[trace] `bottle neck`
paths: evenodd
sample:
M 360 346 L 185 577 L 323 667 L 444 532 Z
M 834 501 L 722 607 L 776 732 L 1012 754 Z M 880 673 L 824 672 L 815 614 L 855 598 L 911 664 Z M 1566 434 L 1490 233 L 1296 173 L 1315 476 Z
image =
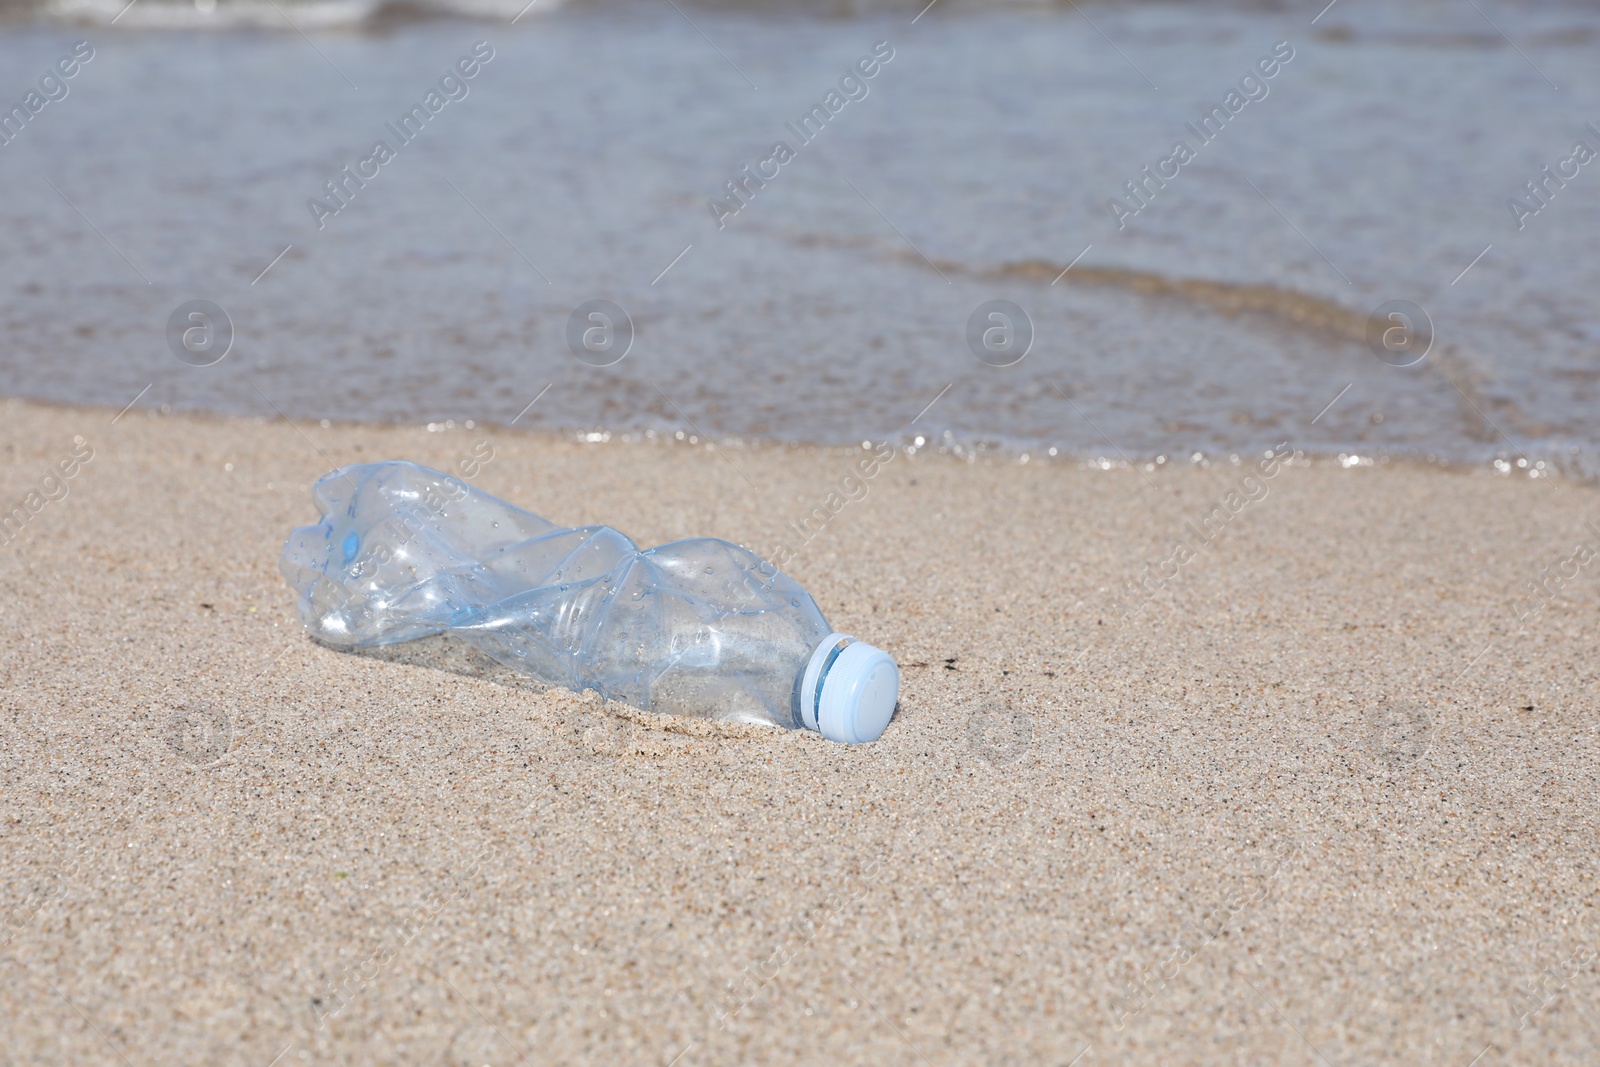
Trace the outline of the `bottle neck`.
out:
M 854 641 L 854 637 L 836 632 L 830 634 L 814 649 L 805 666 L 797 675 L 792 702 L 792 712 L 797 726 L 820 733 L 818 718 L 822 689 L 829 671 L 842 650 Z

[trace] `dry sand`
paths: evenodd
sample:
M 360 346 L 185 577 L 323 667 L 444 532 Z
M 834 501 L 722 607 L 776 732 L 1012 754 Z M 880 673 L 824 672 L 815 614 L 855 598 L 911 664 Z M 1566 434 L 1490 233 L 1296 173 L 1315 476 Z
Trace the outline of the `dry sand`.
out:
M 300 634 L 275 563 L 286 531 L 313 518 L 307 487 L 331 464 L 398 456 L 449 467 L 486 439 L 496 453 L 474 482 L 555 520 L 614 524 L 644 542 L 716 534 L 764 549 L 847 472 L 849 451 L 563 441 L 515 432 L 340 426 L 107 412 L 0 401 L 0 511 L 10 511 L 83 436 L 94 458 L 0 552 L 0 893 L 0 1049 L 11 1063 L 892 1064 L 1593 1064 L 1600 1056 L 1596 632 L 1600 561 L 1583 569 L 1560 600 L 1521 626 L 1518 586 L 1595 536 L 1600 492 L 1559 483 L 1412 467 L 1291 466 L 1135 618 L 1118 623 L 1111 597 L 1238 482 L 1241 468 L 1090 471 L 1064 462 L 897 457 L 790 566 L 836 626 L 891 650 L 903 668 L 902 708 L 880 743 L 850 749 L 807 735 L 654 717 L 574 694 L 544 693 L 444 640 L 353 656 L 318 647 Z

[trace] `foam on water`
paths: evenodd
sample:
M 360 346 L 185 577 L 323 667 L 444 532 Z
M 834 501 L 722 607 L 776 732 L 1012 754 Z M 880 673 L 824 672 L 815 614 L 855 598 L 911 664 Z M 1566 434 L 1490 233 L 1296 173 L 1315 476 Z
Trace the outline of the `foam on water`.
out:
M 258 29 L 288 32 L 376 29 L 394 21 L 434 17 L 509 20 L 530 7 L 527 0 L 381 0 L 136 0 L 47 0 L 6 3 L 0 0 L 0 15 L 89 27 L 118 27 L 124 31 L 144 29 L 219 32 Z M 537 0 L 536 9 L 542 12 L 561 7 L 565 0 Z
M 1132 460 L 1293 446 L 1316 454 L 1392 454 L 1586 468 L 1600 445 L 1600 256 L 1594 254 L 1600 163 L 1584 166 L 1520 221 L 1506 202 L 1583 140 L 1600 149 L 1581 90 L 1600 59 L 1600 13 L 1559 3 L 1490 11 L 1503 38 L 1468 5 L 1338 5 L 1326 14 L 1164 4 L 1037 11 L 950 6 L 821 20 L 800 9 L 539 6 L 474 7 L 483 21 L 389 22 L 375 34 L 317 29 L 380 18 L 367 0 L 285 5 L 300 33 L 128 33 L 126 27 L 223 16 L 265 26 L 273 6 L 223 0 L 212 10 L 140 0 L 112 28 L 17 27 L 0 40 L 0 102 L 22 96 L 78 38 L 91 40 L 96 56 L 1 149 L 1 392 L 65 401 L 145 404 L 321 418 L 502 421 L 534 426 L 841 442 L 883 437 Z M 625 308 L 635 328 L 628 357 L 606 368 L 580 362 L 568 348 L 569 320 L 578 305 L 601 297 Z M 227 358 L 209 367 L 178 362 L 166 339 L 173 310 L 198 297 L 225 308 L 236 338 Z M 1427 358 L 1408 368 L 1379 361 L 1368 346 L 1374 309 L 1398 299 L 1423 307 L 1435 328 Z M 1001 298 L 1027 311 L 1034 344 L 1015 366 L 980 363 L 966 341 L 973 310 Z M 809 141 L 795 128 L 880 41 L 894 53 Z M 1280 41 L 1294 53 L 1211 139 L 1194 129 Z M 444 79 L 479 40 L 495 55 L 448 101 Z M 794 156 L 732 201 L 725 183 L 768 165 L 779 139 Z M 1145 180 L 1183 139 L 1195 157 L 1160 184 Z M 413 138 L 395 128 L 432 93 L 442 102 Z M 373 166 L 336 201 L 325 183 Z M 380 139 L 394 158 L 366 165 Z

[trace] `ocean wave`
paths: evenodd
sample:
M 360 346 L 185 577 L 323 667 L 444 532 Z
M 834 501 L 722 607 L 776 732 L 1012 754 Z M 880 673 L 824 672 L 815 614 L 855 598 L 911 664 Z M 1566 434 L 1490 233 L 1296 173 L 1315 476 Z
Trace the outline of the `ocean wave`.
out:
M 150 30 L 208 30 L 261 29 L 326 31 L 375 28 L 391 22 L 432 18 L 463 18 L 508 21 L 565 7 L 627 7 L 632 0 L 463 0 L 110 0 L 0 0 L 0 21 L 39 21 Z M 686 0 L 683 6 L 748 14 L 809 15 L 831 19 L 890 14 L 915 14 L 928 6 L 927 0 Z M 1071 15 L 1079 6 L 1103 8 L 1149 4 L 1155 0 L 997 0 L 938 0 L 943 11 L 1006 10 L 1057 10 Z M 1206 0 L 1209 8 L 1248 7 L 1251 0 Z
M 14 20 L 30 19 L 89 26 L 105 26 L 141 30 L 212 31 L 259 29 L 306 32 L 363 29 L 401 20 L 449 17 L 509 21 L 527 12 L 548 11 L 563 5 L 564 0 L 537 0 L 531 6 L 527 0 L 278 0 L 132 0 L 47 0 L 37 3 L 5 3 L 0 0 L 0 12 Z
M 998 264 L 989 268 L 970 268 L 958 262 L 940 261 L 937 268 L 947 274 L 964 274 L 991 279 L 1116 288 L 1150 298 L 1177 302 L 1234 318 L 1257 319 L 1266 324 L 1362 347 L 1368 344 L 1371 313 L 1316 295 L 1278 285 L 1164 275 L 1158 272 L 1117 267 L 1072 266 L 1039 259 Z M 1472 435 L 1482 442 L 1499 441 L 1500 433 L 1484 416 L 1489 411 L 1515 431 L 1532 436 L 1541 436 L 1540 427 L 1513 399 L 1488 393 L 1490 359 L 1461 344 L 1443 343 L 1429 350 L 1425 366 L 1455 388 L 1464 413 L 1476 413 L 1481 419 L 1467 421 Z M 917 257 L 895 255 L 908 263 L 918 263 Z
M 1153 271 L 1113 266 L 1093 266 L 1032 259 L 981 265 L 884 246 L 876 240 L 834 235 L 782 234 L 784 238 L 797 245 L 849 248 L 920 270 L 935 271 L 947 278 L 964 276 L 979 280 L 1116 289 L 1149 299 L 1183 305 L 1270 328 L 1286 329 L 1333 343 L 1366 347 L 1371 312 L 1292 288 L 1272 284 L 1169 275 Z M 1463 412 L 1479 416 L 1466 422 L 1469 434 L 1483 444 L 1501 440 L 1497 422 L 1531 437 L 1545 436 L 1545 429 L 1509 397 L 1489 393 L 1491 361 L 1483 354 L 1459 343 L 1436 343 L 1428 353 L 1423 367 L 1453 386 Z M 1494 424 L 1484 417 L 1492 412 Z
M 998 280 L 1064 281 L 1074 285 L 1112 287 L 1151 298 L 1177 301 L 1234 318 L 1255 317 L 1277 326 L 1355 345 L 1368 345 L 1371 312 L 1290 288 L 1270 284 L 1172 276 L 1150 271 L 1116 267 L 1079 266 L 1068 270 L 1064 265 L 1041 260 L 1013 262 L 973 273 Z M 1464 409 L 1482 415 L 1489 409 L 1519 432 L 1536 436 L 1538 428 L 1514 400 L 1487 395 L 1489 360 L 1462 345 L 1451 343 L 1434 346 L 1427 356 L 1427 366 L 1455 388 Z M 1467 423 L 1481 442 L 1497 441 L 1500 432 L 1486 421 Z M 947 273 L 963 269 L 960 264 L 940 264 Z
M 147 30 L 212 31 L 260 29 L 329 31 L 378 28 L 393 22 L 434 18 L 461 18 L 508 21 L 565 7 L 626 7 L 638 0 L 441 0 L 0 0 L 0 21 L 38 21 Z M 1476 15 L 1463 16 L 1462 25 L 1390 25 L 1392 12 L 1362 20 L 1362 25 L 1334 21 L 1317 29 L 1318 40 L 1335 44 L 1376 42 L 1415 47 L 1496 49 L 1510 46 L 1509 41 L 1475 22 Z M 682 6 L 706 10 L 787 16 L 798 14 L 832 19 L 919 13 L 931 5 L 925 0 L 685 0 Z M 1171 0 L 936 0 L 942 13 L 1013 10 L 1055 11 L 1078 19 L 1086 8 L 1103 10 L 1159 7 Z M 1590 45 L 1600 36 L 1600 30 L 1581 19 L 1588 11 L 1569 0 L 1525 0 L 1523 12 L 1580 17 L 1576 24 L 1538 22 L 1529 28 L 1528 41 L 1544 46 Z M 1262 14 L 1280 14 L 1291 6 L 1281 0 L 1194 0 L 1184 6 Z M 1166 30 L 1127 27 L 1135 41 L 1144 33 L 1163 34 Z

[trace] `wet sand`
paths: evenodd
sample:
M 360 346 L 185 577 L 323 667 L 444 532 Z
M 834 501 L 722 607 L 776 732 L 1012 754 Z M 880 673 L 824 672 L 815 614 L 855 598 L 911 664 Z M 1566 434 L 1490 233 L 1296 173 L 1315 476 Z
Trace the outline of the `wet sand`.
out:
M 524 433 L 229 420 L 0 401 L 0 515 L 24 508 L 21 532 L 0 547 L 0 941 L 0 1050 L 14 1063 L 904 1064 L 1585 1063 L 1600 1045 L 1600 926 L 1596 926 L 1598 560 L 1584 562 L 1556 600 L 1526 619 L 1525 582 L 1600 540 L 1600 491 L 1554 482 L 1397 465 L 1366 469 L 1289 461 L 1184 563 L 1165 564 L 1248 473 L 1245 467 L 1096 471 L 1057 461 L 897 455 L 804 546 L 783 531 L 839 486 L 857 453 L 809 448 L 571 441 Z M 880 743 L 850 749 L 807 735 L 654 716 L 535 686 L 445 640 L 344 655 L 302 637 L 276 563 L 283 536 L 313 516 L 308 485 L 333 464 L 398 456 L 446 468 L 484 453 L 473 483 L 560 522 L 610 522 L 647 544 L 697 534 L 795 550 L 789 569 L 839 628 L 892 651 L 904 670 L 901 708 Z M 1147 563 L 1176 574 L 1119 618 Z

